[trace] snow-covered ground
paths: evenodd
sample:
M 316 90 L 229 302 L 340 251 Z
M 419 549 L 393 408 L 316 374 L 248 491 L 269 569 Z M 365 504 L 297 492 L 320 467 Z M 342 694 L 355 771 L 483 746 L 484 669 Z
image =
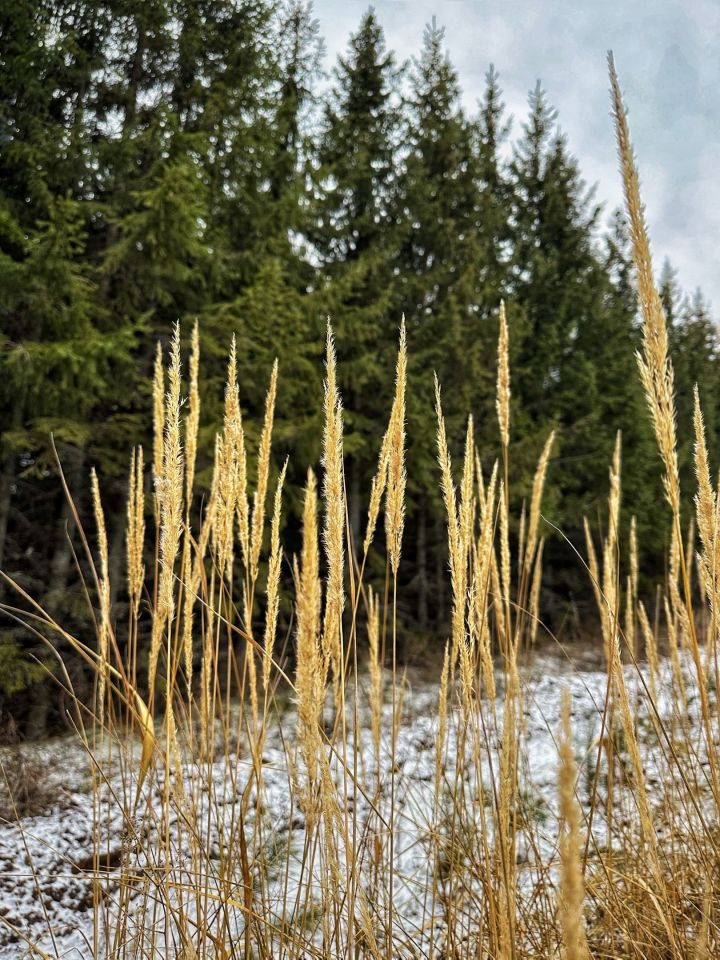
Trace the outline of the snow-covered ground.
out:
M 48 792 L 54 799 L 41 814 L 24 818 L 18 823 L 0 823 L 0 919 L 0 960 L 39 956 L 28 949 L 28 942 L 38 943 L 47 956 L 64 960 L 91 960 L 94 956 L 92 937 L 93 895 L 92 875 L 94 836 L 98 819 L 89 790 L 90 768 L 87 753 L 71 738 L 29 749 L 52 788 Z M 607 681 L 604 671 L 571 667 L 567 660 L 539 655 L 523 672 L 523 749 L 521 753 L 521 793 L 537 812 L 535 838 L 540 841 L 542 855 L 553 855 L 557 828 L 556 804 L 557 746 L 561 693 L 566 686 L 571 692 L 573 733 L 582 779 L 586 758 L 595 758 Z M 427 844 L 435 799 L 434 777 L 437 733 L 437 686 L 420 681 L 409 684 L 403 695 L 403 713 L 395 749 L 395 793 L 396 803 L 394 853 L 398 882 L 396 905 L 408 931 L 420 917 L 420 899 L 417 894 L 430 870 Z M 263 806 L 268 830 L 288 851 L 301 844 L 305 826 L 301 808 L 290 800 L 286 754 L 296 723 L 290 708 L 280 725 L 268 732 L 263 754 Z M 252 767 L 241 751 L 215 763 L 212 810 L 234 818 Z M 103 850 L 110 852 L 111 881 L 129 836 L 122 803 L 108 799 L 100 813 Z M 352 790 L 349 802 L 359 825 L 374 815 L 367 791 Z M 643 750 L 649 785 L 662 775 L 663 758 L 655 748 Z M 452 782 L 457 748 L 455 726 L 450 723 L 444 778 Z M 372 782 L 373 761 L 365 749 L 358 764 L 361 782 Z M 158 779 L 150 786 L 149 808 L 158 803 L 164 784 Z M 122 791 L 120 774 L 116 770 L 101 792 Z M 136 858 L 146 857 L 147 843 L 142 854 L 131 853 L 137 870 L 158 866 Z M 213 823 L 209 842 L 220 844 L 223 824 Z M 390 737 L 392 707 L 386 704 L 383 736 Z M 631 699 L 639 684 L 634 671 L 627 671 Z M 153 824 L 132 824 L 152 837 Z M 487 777 L 483 770 L 474 786 L 481 791 Z M 488 761 L 497 762 L 496 744 L 491 744 Z M 370 743 L 369 730 L 363 730 L 362 743 Z M 603 825 L 596 820 L 593 828 L 597 837 Z M 518 859 L 531 856 L 519 846 Z M 578 793 L 583 800 L 584 788 L 579 782 Z M 242 925 L 242 915 L 238 913 L 238 932 Z M 333 775 L 342 777 L 336 764 Z

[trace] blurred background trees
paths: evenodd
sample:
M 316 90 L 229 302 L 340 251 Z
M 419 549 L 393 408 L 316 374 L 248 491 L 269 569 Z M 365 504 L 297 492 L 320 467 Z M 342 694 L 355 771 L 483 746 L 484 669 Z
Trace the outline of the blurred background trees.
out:
M 636 514 L 646 590 L 662 572 L 657 510 L 664 510 L 657 463 L 635 367 L 639 323 L 623 216 L 604 222 L 540 85 L 530 93 L 526 122 L 513 131 L 504 110 L 499 75 L 490 66 L 475 116 L 463 111 L 458 79 L 435 21 L 418 38 L 418 55 L 405 65 L 387 48 L 376 15 L 368 10 L 330 74 L 323 73 L 323 43 L 310 5 L 295 0 L 17 0 L 0 15 L 0 566 L 72 628 L 86 616 L 72 518 L 58 475 L 58 461 L 83 519 L 88 517 L 89 469 L 101 474 L 113 565 L 115 617 L 123 618 L 125 482 L 130 445 L 149 444 L 150 379 L 157 338 L 165 343 L 176 319 L 188 334 L 196 317 L 201 323 L 203 419 L 199 480 L 209 460 L 221 409 L 225 359 L 232 335 L 237 337 L 240 392 L 251 444 L 273 359 L 280 359 L 275 458 L 291 457 L 286 538 L 296 545 L 300 488 L 308 465 L 318 462 L 324 327 L 329 315 L 335 328 L 345 411 L 350 532 L 357 541 L 390 401 L 398 327 L 405 314 L 409 346 L 409 517 L 403 563 L 405 652 L 442 644 L 448 611 L 444 598 L 446 538 L 437 482 L 432 377 L 437 370 L 456 454 L 472 411 L 481 464 L 488 472 L 500 452 L 494 412 L 498 307 L 506 299 L 512 363 L 512 498 L 528 497 L 536 458 L 550 429 L 559 432 L 550 471 L 548 518 L 581 547 L 583 515 L 600 524 L 616 428 L 623 431 L 624 519 Z M 716 326 L 700 291 L 687 298 L 668 263 L 661 279 L 676 372 L 680 437 L 690 438 L 694 382 L 703 400 L 714 468 L 718 467 L 720 359 Z M 549 528 L 546 603 L 556 625 L 578 632 L 591 601 L 590 587 L 568 545 Z M 18 688 L 39 689 L 40 668 L 25 656 L 37 643 L 8 622 L 0 625 L 0 709 L 18 711 Z M 28 729 L 43 730 L 60 709 L 35 693 L 23 699 L 22 718 Z M 679 454 L 686 495 L 692 490 L 692 443 L 687 438 Z

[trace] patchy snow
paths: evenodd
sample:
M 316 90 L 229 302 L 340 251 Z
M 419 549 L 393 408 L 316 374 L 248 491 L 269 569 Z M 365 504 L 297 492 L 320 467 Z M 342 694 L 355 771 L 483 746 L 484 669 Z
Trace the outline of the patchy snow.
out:
M 141 815 L 128 823 L 122 809 L 132 808 L 132 798 L 123 797 L 123 774 L 116 764 L 101 787 L 99 811 L 94 811 L 89 785 L 92 775 L 88 756 L 80 746 L 65 740 L 35 748 L 57 799 L 42 815 L 26 816 L 18 822 L 0 824 L 0 919 L 0 960 L 39 956 L 28 949 L 30 941 L 57 960 L 88 960 L 96 955 L 92 940 L 94 897 L 99 911 L 112 913 L 120 893 L 116 879 L 121 858 L 137 873 L 169 869 L 182 881 L 190 854 L 176 818 L 163 826 L 154 820 L 165 786 L 160 776 L 145 788 Z M 555 851 L 557 750 L 556 743 L 562 688 L 568 687 L 572 695 L 573 736 L 580 765 L 578 796 L 587 803 L 583 780 L 586 759 L 594 764 L 607 684 L 604 671 L 575 669 L 564 659 L 537 656 L 523 672 L 520 798 L 534 809 L 540 857 L 552 857 Z M 396 909 L 404 931 L 410 932 L 422 918 L 422 891 L 431 877 L 428 837 L 437 812 L 434 781 L 437 731 L 437 686 L 418 681 L 403 692 L 403 712 L 394 750 Z M 280 850 L 279 862 L 291 864 L 274 890 L 280 902 L 283 882 L 297 889 L 305 824 L 300 804 L 291 801 L 286 752 L 294 737 L 295 717 L 290 709 L 264 742 L 262 774 L 261 833 Z M 384 714 L 382 789 L 377 789 L 368 718 L 363 710 L 361 747 L 355 759 L 351 734 L 348 741 L 348 768 L 356 764 L 362 789 L 356 789 L 337 761 L 331 770 L 358 828 L 380 829 L 379 814 L 389 811 L 392 705 L 387 703 Z M 237 825 L 241 802 L 251 771 L 250 761 L 241 751 L 216 761 L 211 772 L 212 785 L 195 799 L 207 823 L 211 862 Z M 489 751 L 481 759 L 481 768 L 465 776 L 462 787 L 481 802 L 490 787 L 488 764 L 498 764 L 498 733 L 488 732 Z M 455 760 L 459 747 L 457 723 L 449 723 L 444 779 L 449 786 L 455 782 Z M 643 750 L 649 785 L 664 774 L 662 750 Z M 172 865 L 163 864 L 159 837 L 163 830 L 176 838 Z M 131 889 L 124 895 L 137 898 L 138 924 L 157 921 L 151 910 Z M 174 956 L 172 930 L 159 928 L 160 955 Z M 107 861 L 100 884 L 93 883 L 95 843 Z M 641 699 L 637 671 L 627 670 L 630 700 Z M 257 791 L 253 785 L 248 807 L 250 822 L 258 816 Z M 520 842 L 517 860 L 529 862 L 538 855 Z M 669 665 L 663 664 L 662 692 L 671 689 Z M 594 838 L 602 843 L 603 824 L 598 817 L 593 825 Z M 671 708 L 670 694 L 660 696 L 660 712 Z M 652 730 L 641 708 L 639 732 Z M 242 912 L 236 911 L 236 935 L 243 933 Z M 688 695 L 690 712 L 698 714 L 694 696 Z M 135 843 L 138 832 L 146 835 L 144 843 Z M 383 899 L 383 890 L 374 892 L 379 905 Z M 498 725 L 502 726 L 502 707 L 498 705 Z M 96 949 L 104 957 L 102 937 Z

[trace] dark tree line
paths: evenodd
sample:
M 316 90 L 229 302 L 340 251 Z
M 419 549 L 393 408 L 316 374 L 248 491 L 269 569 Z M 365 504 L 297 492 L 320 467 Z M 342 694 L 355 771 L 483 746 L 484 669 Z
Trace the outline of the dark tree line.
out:
M 402 615 L 409 650 L 413 637 L 445 635 L 445 533 L 435 460 L 432 371 L 441 379 L 451 436 L 459 446 L 471 410 L 483 464 L 488 470 L 500 452 L 494 405 L 498 305 L 504 297 L 511 327 L 513 498 L 527 497 L 537 456 L 551 427 L 559 431 L 549 484 L 548 517 L 580 546 L 583 515 L 601 523 L 615 430 L 623 430 L 625 519 L 635 513 L 647 582 L 663 570 L 662 503 L 658 464 L 635 367 L 639 323 L 623 216 L 606 228 L 540 85 L 530 93 L 527 119 L 512 136 L 497 72 L 490 66 L 473 115 L 462 109 L 458 77 L 435 24 L 427 26 L 416 58 L 404 65 L 386 47 L 378 19 L 369 9 L 329 76 L 323 73 L 322 41 L 310 4 L 289 0 L 5 0 L 0 18 L 0 566 L 71 627 L 86 615 L 73 550 L 72 517 L 60 484 L 54 448 L 82 516 L 88 516 L 88 474 L 93 465 L 101 476 L 109 526 L 115 610 L 122 613 L 126 461 L 131 444 L 149 442 L 151 373 L 156 339 L 167 341 L 172 323 L 200 321 L 202 337 L 203 452 L 207 469 L 221 409 L 224 362 L 232 334 L 237 336 L 241 396 L 251 441 L 274 356 L 280 359 L 275 458 L 291 457 L 286 538 L 296 544 L 300 487 L 307 465 L 319 459 L 323 333 L 328 314 L 335 328 L 346 417 L 347 481 L 351 531 L 357 538 L 392 392 L 392 372 L 400 317 L 406 315 L 410 350 L 408 492 Z M 672 328 L 684 488 L 692 490 L 692 384 L 699 383 L 714 455 L 720 418 L 717 332 L 701 293 L 687 299 L 668 265 L 661 291 Z M 581 568 L 560 537 L 549 537 L 545 604 L 555 620 L 581 626 L 588 587 Z M 35 642 L 7 621 L 0 635 L 0 703 L 39 675 L 24 654 Z

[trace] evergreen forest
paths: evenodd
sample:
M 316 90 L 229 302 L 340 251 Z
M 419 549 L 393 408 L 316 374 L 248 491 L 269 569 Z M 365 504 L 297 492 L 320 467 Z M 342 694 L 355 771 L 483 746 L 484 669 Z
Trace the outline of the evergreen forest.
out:
M 202 355 L 197 483 L 207 490 L 223 408 L 226 359 L 234 336 L 240 397 L 250 451 L 256 452 L 266 393 L 276 357 L 279 364 L 271 485 L 288 459 L 282 534 L 289 558 L 300 549 L 303 492 L 308 466 L 319 464 L 322 427 L 323 361 L 328 317 L 334 329 L 345 429 L 348 543 L 362 544 L 367 498 L 390 408 L 400 323 L 405 316 L 408 344 L 406 521 L 398 612 L 401 657 L 410 663 L 441 656 L 450 622 L 446 518 L 439 483 L 433 373 L 440 381 L 451 454 L 460 457 L 471 411 L 476 450 L 487 474 L 501 454 L 495 406 L 500 303 L 504 300 L 509 328 L 513 469 L 509 497 L 520 517 L 547 434 L 556 430 L 543 513 L 545 548 L 542 610 L 557 636 L 594 640 L 594 593 L 575 551 L 584 549 L 583 517 L 602 534 L 616 430 L 623 434 L 623 543 L 635 522 L 642 592 L 651 599 L 665 572 L 669 509 L 663 496 L 660 463 L 636 365 L 642 333 L 625 215 L 606 210 L 587 184 L 541 83 L 531 86 L 526 116 L 510 118 L 503 102 L 502 64 L 490 65 L 469 113 L 439 23 L 418 31 L 416 55 L 405 64 L 388 47 L 375 12 L 364 11 L 338 62 L 328 63 L 311 3 L 292 0 L 4 0 L 0 19 L 0 567 L 69 629 L 81 633 L 89 617 L 81 526 L 92 541 L 91 469 L 101 478 L 109 548 L 112 616 L 120 622 L 127 614 L 124 557 L 129 447 L 141 445 L 152 460 L 153 371 L 180 321 L 185 359 L 196 322 Z M 660 291 L 668 322 L 675 378 L 684 520 L 691 519 L 693 384 L 699 384 L 712 469 L 717 470 L 720 420 L 720 352 L 716 325 L 701 291 L 688 292 L 667 260 Z M 55 669 L 40 639 L 6 616 L 0 624 L 0 723 L 36 735 L 59 726 L 65 707 L 43 678 Z M 281 605 L 280 622 L 289 637 L 292 610 Z M 292 582 L 290 560 L 281 575 Z

